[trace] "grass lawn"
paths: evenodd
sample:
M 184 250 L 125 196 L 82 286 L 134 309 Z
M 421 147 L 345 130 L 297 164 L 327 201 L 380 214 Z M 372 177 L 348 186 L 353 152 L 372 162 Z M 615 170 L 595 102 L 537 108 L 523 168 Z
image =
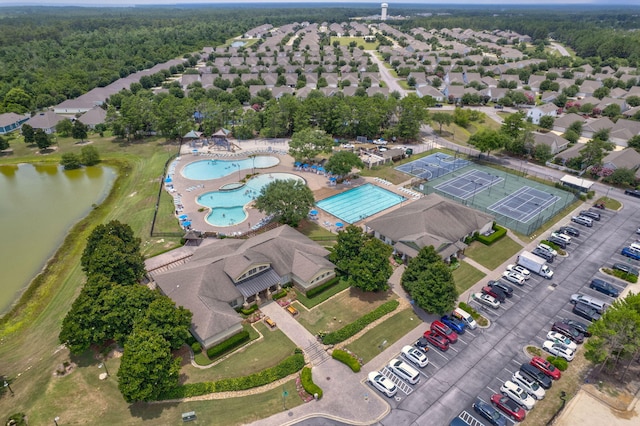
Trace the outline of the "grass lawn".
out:
M 206 366 L 212 363 L 218 359 L 228 354 L 228 353 L 223 354 L 218 357 L 214 359 L 209 359 L 204 350 L 194 356 L 194 359 L 197 364 L 202 366 Z M 243 324 L 243 330 L 248 331 L 249 333 L 249 340 L 239 347 L 233 350 L 237 350 L 241 347 L 248 345 L 252 341 L 258 339 L 260 335 L 251 325 L 247 324 Z
M 355 42 L 357 43 L 356 47 L 363 46 L 365 50 L 376 50 L 378 46 L 379 42 L 365 42 L 364 38 L 360 37 L 331 37 L 330 43 L 333 47 L 333 41 L 338 41 L 341 46 L 349 46 L 350 43 Z
M 460 266 L 453 271 L 453 275 L 457 292 L 461 294 L 483 278 L 484 278 L 486 274 L 467 263 L 463 261 L 460 261 Z
M 349 287 L 348 283 L 342 279 L 338 283 L 312 298 L 309 298 L 295 288 L 296 296 L 297 300 L 308 309 L 311 309 L 321 303 L 328 299 L 336 294 L 341 292 Z
M 602 197 L 595 201 L 595 203 L 604 203 L 606 208 L 612 210 L 617 211 L 622 205 L 618 200 L 611 198 L 606 197 Z
M 225 378 L 241 377 L 273 367 L 287 357 L 293 354 L 296 345 L 279 329 L 271 330 L 262 322 L 257 322 L 255 326 L 263 336 L 263 338 L 248 345 L 236 352 L 228 358 L 212 367 L 205 369 L 194 368 L 190 363 L 183 363 L 181 370 L 181 378 L 185 378 L 184 383 L 193 383 L 209 381 L 215 381 Z
M 365 333 L 359 338 L 347 346 L 350 351 L 356 354 L 361 358 L 365 364 L 376 356 L 381 353 L 380 346 L 383 341 L 387 342 L 385 347 L 394 343 L 420 324 L 420 320 L 412 309 L 406 309 L 399 312 Z
M 301 324 L 314 335 L 321 331 L 330 332 L 337 330 L 370 312 L 385 302 L 398 297 L 391 291 L 378 293 L 364 292 L 356 288 L 351 288 L 339 294 L 332 298 L 330 303 L 326 303 L 309 311 L 301 310 L 298 319 Z
M 505 236 L 491 245 L 487 246 L 479 242 L 475 241 L 466 249 L 465 254 L 472 259 L 492 271 L 523 248 L 508 236 Z
M 297 230 L 306 236 L 315 241 L 320 242 L 324 245 L 327 245 L 324 243 L 334 243 L 337 239 L 337 234 L 331 232 L 317 223 L 310 220 L 301 221 Z

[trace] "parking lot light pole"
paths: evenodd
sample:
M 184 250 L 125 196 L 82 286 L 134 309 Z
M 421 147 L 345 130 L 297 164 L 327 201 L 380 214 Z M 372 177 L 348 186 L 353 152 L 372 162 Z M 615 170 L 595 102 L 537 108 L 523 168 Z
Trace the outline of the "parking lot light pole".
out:
M 6 387 L 10 392 L 11 396 L 14 396 L 14 393 L 10 386 L 9 382 L 6 380 L 4 380 L 4 387 Z
M 55 426 L 59 426 L 58 423 L 58 422 L 60 419 L 57 415 L 56 418 L 55 416 L 53 420 L 55 425 Z
M 609 187 L 607 191 L 605 199 L 608 201 L 609 199 L 609 193 L 612 188 L 613 187 Z

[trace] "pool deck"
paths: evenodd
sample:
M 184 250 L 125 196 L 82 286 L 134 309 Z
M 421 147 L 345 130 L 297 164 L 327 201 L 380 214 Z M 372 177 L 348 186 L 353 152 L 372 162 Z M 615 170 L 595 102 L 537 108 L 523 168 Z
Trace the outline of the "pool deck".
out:
M 294 159 L 286 153 L 288 146 L 288 140 L 273 141 L 261 139 L 240 142 L 233 140 L 235 152 L 213 150 L 209 147 L 198 147 L 198 154 L 194 154 L 194 148 L 185 143 L 171 179 L 174 191 L 169 193 L 175 198 L 179 197 L 183 208 L 175 216 L 186 214 L 191 222 L 191 228 L 198 231 L 222 233 L 231 236 L 240 236 L 251 231 L 251 227 L 259 223 L 266 215 L 260 212 L 249 204 L 246 208 L 249 217 L 244 221 L 235 225 L 223 227 L 211 225 L 205 219 L 209 212 L 208 208 L 201 212 L 197 210 L 204 207 L 196 202 L 197 198 L 204 193 L 219 190 L 222 186 L 237 182 L 252 170 L 247 169 L 235 172 L 222 178 L 204 181 L 196 181 L 185 178 L 181 173 L 182 169 L 191 162 L 212 159 L 230 160 L 247 158 L 251 154 L 276 156 L 281 160 L 277 166 L 260 169 L 256 168 L 256 172 L 261 174 L 276 173 L 288 173 L 302 177 L 313 192 L 316 200 L 323 199 L 368 182 L 405 197 L 405 201 L 356 223 L 358 225 L 400 207 L 406 203 L 413 201 L 412 194 L 405 192 L 401 189 L 402 185 L 394 185 L 377 178 L 361 178 L 351 181 L 350 185 L 339 184 L 330 187 L 328 178 L 321 174 L 296 170 L 294 166 Z M 335 233 L 335 223 L 341 220 L 318 208 L 319 213 L 314 222 Z

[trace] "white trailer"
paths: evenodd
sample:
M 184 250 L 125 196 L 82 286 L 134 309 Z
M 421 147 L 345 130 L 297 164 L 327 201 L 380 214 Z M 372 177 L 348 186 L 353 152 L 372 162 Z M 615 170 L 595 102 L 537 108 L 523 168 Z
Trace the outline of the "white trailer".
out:
M 553 271 L 546 265 L 546 260 L 542 258 L 527 251 L 523 251 L 518 257 L 517 263 L 532 272 L 542 276 L 547 279 L 551 279 L 553 275 Z

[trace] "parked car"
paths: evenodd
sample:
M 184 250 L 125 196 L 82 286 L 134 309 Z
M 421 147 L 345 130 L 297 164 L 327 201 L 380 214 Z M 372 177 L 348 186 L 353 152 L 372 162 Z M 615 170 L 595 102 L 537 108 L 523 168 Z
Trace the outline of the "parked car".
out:
M 521 364 L 519 371 L 524 374 L 530 377 L 546 390 L 551 388 L 552 384 L 552 379 L 544 373 L 535 367 L 530 364 Z
M 546 337 L 547 339 L 563 345 L 564 346 L 574 351 L 577 349 L 577 344 L 571 340 L 571 339 L 560 333 L 552 330 L 548 332 Z
M 622 255 L 636 260 L 640 260 L 640 250 L 635 249 L 631 247 L 624 247 L 621 251 Z
M 538 247 L 537 247 L 532 250 L 532 253 L 536 255 L 541 257 L 547 261 L 547 263 L 553 263 L 554 257 L 551 253 L 545 250 Z
M 590 284 L 590 288 L 607 295 L 613 297 L 619 297 L 620 291 L 610 283 L 601 279 L 596 278 L 592 280 Z
M 349 149 L 354 149 L 355 147 L 356 146 L 350 143 L 344 143 L 346 144 L 342 144 L 342 148 Z
M 443 104 L 439 103 L 437 103 L 433 106 L 437 108 L 442 108 L 443 106 Z
M 407 345 L 402 348 L 401 352 L 405 359 L 406 359 L 418 367 L 423 368 L 427 366 L 429 361 L 427 357 L 424 352 L 417 348 L 409 345 Z
M 512 297 L 513 293 L 513 287 L 507 284 L 502 281 L 498 281 L 490 280 L 487 284 L 492 287 L 499 288 L 506 296 L 508 298 Z
M 598 320 L 602 317 L 595 309 L 581 302 L 577 302 L 574 306 L 572 310 L 573 313 L 581 317 L 593 322 Z
M 388 365 L 388 369 L 396 375 L 410 384 L 417 384 L 420 379 L 420 374 L 417 370 L 407 363 L 402 360 L 403 359 L 393 358 Z
M 552 330 L 560 333 L 568 337 L 572 340 L 578 344 L 583 343 L 584 339 L 584 334 L 572 326 L 564 322 L 555 322 L 552 327 Z
M 544 358 L 535 356 L 530 360 L 530 364 L 538 369 L 550 377 L 554 380 L 558 380 L 561 376 L 561 372 L 554 366 Z
M 549 353 L 555 356 L 563 358 L 568 361 L 572 361 L 574 357 L 575 353 L 574 351 L 566 347 L 560 343 L 555 343 L 557 342 L 551 340 L 547 340 L 543 343 L 542 348 Z
M 541 387 L 537 381 L 530 376 L 520 371 L 515 371 L 512 376 L 512 381 L 517 384 L 530 394 L 533 397 L 538 400 L 544 399 L 546 393 L 545 389 Z
M 553 232 L 551 233 L 551 237 L 553 237 L 558 238 L 564 240 L 566 244 L 570 244 L 572 239 L 570 235 L 560 232 Z
M 517 422 L 522 422 L 526 416 L 526 412 L 518 403 L 514 401 L 510 398 L 501 394 L 495 394 L 491 397 L 491 401 L 494 407 L 498 408 L 501 411 L 508 417 Z
M 456 343 L 458 339 L 457 334 L 449 327 L 440 321 L 436 320 L 430 324 L 430 329 L 443 336 L 451 343 Z
M 368 373 L 368 381 L 379 391 L 384 394 L 388 397 L 392 397 L 396 395 L 397 391 L 396 385 L 388 378 L 377 371 Z
M 575 304 L 581 302 L 594 309 L 599 313 L 603 313 L 607 306 L 604 301 L 592 296 L 587 295 L 580 293 L 576 293 L 571 296 L 571 303 Z
M 504 382 L 500 389 L 501 392 L 506 396 L 507 396 L 526 409 L 531 410 L 535 404 L 536 400 L 532 397 L 523 389 L 516 384 L 508 380 L 509 381 Z
M 415 347 L 425 353 L 429 351 L 429 343 L 427 339 L 423 336 L 418 339 L 414 345 Z
M 485 286 L 481 289 L 482 293 L 487 294 L 493 297 L 498 301 L 501 303 L 505 301 L 506 297 L 506 296 L 499 288 L 490 286 L 486 285 L 488 286 Z
M 563 234 L 568 235 L 572 237 L 578 237 L 580 236 L 580 232 L 577 228 L 570 226 L 561 226 L 558 231 Z
M 441 317 L 440 321 L 455 331 L 459 335 L 464 334 L 466 326 L 465 322 L 451 315 L 445 315 Z
M 584 335 L 585 337 L 589 337 L 592 335 L 591 334 L 588 330 L 588 325 L 582 322 L 568 318 L 566 318 L 561 320 L 561 322 L 573 328 Z M 577 342 L 575 343 L 579 343 L 581 342 Z
M 553 256 L 557 256 L 558 254 L 558 252 L 550 246 L 546 244 L 542 243 L 537 245 L 537 248 L 544 250 L 548 252 Z
M 507 270 L 508 271 L 517 273 L 523 276 L 525 279 L 529 279 L 531 275 L 530 271 L 526 268 L 520 265 L 509 264 L 506 268 Z
M 621 271 L 638 277 L 639 273 L 638 269 L 634 268 L 629 265 L 622 263 L 614 263 L 612 267 L 612 269 Z
M 490 307 L 494 309 L 498 309 L 500 304 L 500 302 L 498 301 L 493 297 L 489 295 L 481 293 L 474 293 L 473 295 L 472 293 L 472 298 L 482 304 Z
M 380 138 L 373 141 L 373 143 L 377 145 L 386 145 L 387 143 L 386 139 Z
M 589 218 L 582 216 L 573 216 L 571 219 L 572 222 L 588 227 L 592 227 L 593 225 L 593 221 Z
M 424 333 L 424 337 L 428 342 L 442 351 L 448 350 L 449 346 L 449 340 L 443 336 L 431 330 L 429 330 Z
M 479 399 L 474 402 L 473 407 L 474 411 L 482 417 L 488 421 L 494 426 L 506 426 L 507 422 L 506 418 L 491 405 Z
M 520 286 L 523 286 L 526 280 L 524 276 L 518 273 L 510 271 L 504 271 L 502 277 L 506 280 L 512 283 L 516 284 Z
M 640 190 L 633 190 L 627 189 L 626 191 L 625 189 L 625 194 L 628 195 L 635 197 L 640 198 Z
M 589 210 L 582 210 L 584 211 L 580 211 L 580 216 L 584 216 L 592 219 L 598 221 L 600 221 L 601 217 L 600 213 Z
M 563 239 L 556 237 L 552 235 L 548 239 L 549 242 L 553 243 L 562 249 L 566 249 L 567 247 L 567 242 Z

